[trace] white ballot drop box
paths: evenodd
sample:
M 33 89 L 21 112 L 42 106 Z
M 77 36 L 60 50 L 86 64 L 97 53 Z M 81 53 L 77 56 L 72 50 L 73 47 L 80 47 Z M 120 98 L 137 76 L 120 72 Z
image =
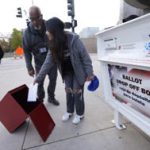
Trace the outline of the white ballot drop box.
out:
M 114 111 L 114 118 L 115 124 L 118 129 L 122 129 L 125 127 L 122 122 L 122 117 L 125 117 L 142 130 L 148 135 L 150 136 L 150 14 L 143 16 L 122 24 L 113 27 L 99 32 L 96 36 L 97 36 L 97 46 L 98 58 L 100 62 L 100 72 L 101 80 L 102 84 L 101 84 L 104 95 L 103 95 L 106 102 L 113 107 Z

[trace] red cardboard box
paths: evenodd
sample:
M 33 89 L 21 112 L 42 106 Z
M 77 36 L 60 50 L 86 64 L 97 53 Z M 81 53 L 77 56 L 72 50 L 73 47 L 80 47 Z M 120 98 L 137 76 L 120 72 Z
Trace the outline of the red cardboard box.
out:
M 0 120 L 5 127 L 6 127 L 8 131 L 12 133 L 13 132 L 29 117 L 30 117 L 32 121 L 38 132 L 43 140 L 45 142 L 49 135 L 52 131 L 55 125 L 55 124 L 53 120 L 42 102 L 38 101 L 34 102 L 27 102 L 28 88 L 26 85 L 23 85 L 19 87 L 8 92 L 0 102 Z

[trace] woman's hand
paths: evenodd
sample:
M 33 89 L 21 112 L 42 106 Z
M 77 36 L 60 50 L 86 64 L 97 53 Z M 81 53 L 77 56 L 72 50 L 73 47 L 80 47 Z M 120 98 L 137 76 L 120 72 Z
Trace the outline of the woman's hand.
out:
M 34 79 L 33 85 L 36 85 L 34 84 L 39 83 L 35 80 Z
M 94 75 L 90 76 L 89 75 L 86 79 L 86 81 L 91 81 L 94 77 Z

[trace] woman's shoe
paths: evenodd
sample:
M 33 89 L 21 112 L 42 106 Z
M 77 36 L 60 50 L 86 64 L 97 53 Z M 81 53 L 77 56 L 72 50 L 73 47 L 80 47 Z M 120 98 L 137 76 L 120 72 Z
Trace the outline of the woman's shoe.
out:
M 66 112 L 62 117 L 62 121 L 66 121 L 70 119 L 69 118 L 74 114 Z
M 80 123 L 81 119 L 85 117 L 83 115 L 79 116 L 81 115 L 75 115 L 75 116 L 72 122 L 74 124 L 76 124 Z

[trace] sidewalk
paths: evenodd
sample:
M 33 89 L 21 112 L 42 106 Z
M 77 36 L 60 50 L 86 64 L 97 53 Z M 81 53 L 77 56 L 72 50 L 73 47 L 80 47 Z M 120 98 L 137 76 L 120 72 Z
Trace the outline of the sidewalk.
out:
M 145 135 L 141 130 L 137 129 L 134 125 L 129 122 L 125 120 L 125 122 L 127 129 L 121 131 L 117 130 L 111 122 L 113 118 L 113 110 L 104 102 L 101 91 L 101 87 L 97 91 L 93 93 L 86 90 L 87 84 L 85 86 L 85 117 L 79 125 L 72 124 L 72 118 L 68 121 L 64 123 L 61 120 L 62 115 L 65 111 L 66 104 L 65 97 L 64 86 L 62 82 L 60 75 L 57 82 L 56 97 L 60 102 L 60 106 L 54 106 L 48 103 L 46 97 L 44 103 L 55 122 L 56 126 L 46 142 L 44 143 L 34 127 L 31 121 L 27 120 L 25 124 L 19 128 L 12 135 L 5 129 L 0 122 L 0 150 L 63 150 L 150 150 L 150 138 Z M 23 84 L 27 84 L 28 85 L 32 82 L 32 78 L 28 76 L 25 66 L 24 59 L 20 59 L 14 60 L 14 58 L 8 58 L 3 60 L 0 66 L 0 99 L 5 95 L 7 91 Z M 96 54 L 92 54 L 91 56 L 92 58 L 95 72 L 98 76 L 100 70 L 99 66 L 99 62 L 97 60 Z M 47 77 L 46 80 L 47 83 Z

